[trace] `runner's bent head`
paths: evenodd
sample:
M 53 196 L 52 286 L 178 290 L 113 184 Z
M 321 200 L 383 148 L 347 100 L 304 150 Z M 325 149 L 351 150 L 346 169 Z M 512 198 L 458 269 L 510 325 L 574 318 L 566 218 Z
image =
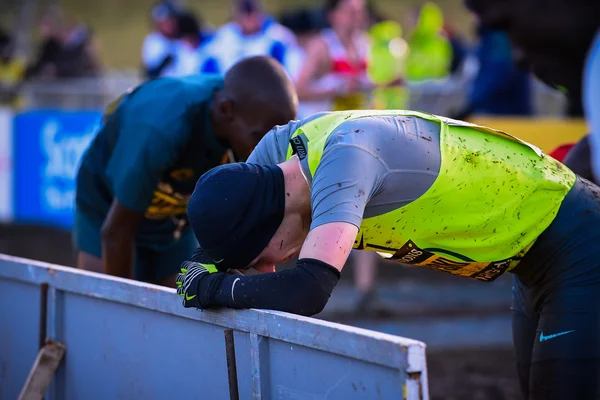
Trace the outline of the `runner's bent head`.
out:
M 220 270 L 249 268 L 251 263 L 267 246 L 283 220 L 285 208 L 285 187 L 283 171 L 276 165 L 265 166 L 243 163 L 235 163 L 218 167 L 205 174 L 199 179 L 188 206 L 188 217 L 199 244 Z
M 217 93 L 211 112 L 214 126 L 218 137 L 229 142 L 237 156 L 241 159 L 245 159 L 259 140 L 272 128 L 276 125 L 283 125 L 296 118 L 298 102 L 297 96 L 294 86 L 284 69 L 274 58 L 266 56 L 256 56 L 243 59 L 236 64 L 225 74 L 223 90 Z

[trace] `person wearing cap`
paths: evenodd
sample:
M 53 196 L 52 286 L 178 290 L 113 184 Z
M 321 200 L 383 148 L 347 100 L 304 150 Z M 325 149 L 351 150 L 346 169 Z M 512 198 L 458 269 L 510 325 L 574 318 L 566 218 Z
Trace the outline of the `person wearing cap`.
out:
M 218 67 L 219 72 L 224 73 L 236 62 L 246 57 L 258 55 L 268 55 L 279 61 L 289 73 L 295 66 L 290 64 L 296 59 L 290 57 L 290 50 L 295 50 L 297 45 L 295 37 L 291 31 L 280 24 L 265 12 L 260 0 L 233 0 L 233 20 L 219 28 L 207 49 L 213 61 Z
M 271 309 L 312 316 L 324 309 L 352 249 L 377 252 L 389 261 L 429 268 L 488 282 L 509 271 L 524 283 L 513 293 L 516 303 L 526 298 L 537 319 L 528 325 L 514 324 L 514 336 L 524 338 L 531 329 L 540 331 L 541 342 L 534 344 L 532 335 L 528 344 L 547 357 L 535 378 L 540 392 L 554 393 L 543 398 L 588 399 L 599 390 L 600 311 L 600 189 L 532 145 L 497 130 L 419 112 L 391 111 L 356 111 L 324 113 L 274 129 L 263 138 L 246 162 L 217 167 L 200 177 L 189 203 L 188 218 L 200 246 L 193 257 L 184 263 L 176 282 L 185 307 L 209 308 L 218 307 Z M 299 255 L 296 267 L 275 272 L 274 264 Z M 251 268 L 267 273 L 245 277 L 226 273 Z M 516 343 L 517 352 L 525 350 L 526 343 Z
M 234 159 L 245 160 L 262 136 L 277 124 L 283 124 L 296 116 L 297 98 L 293 85 L 282 68 L 274 59 L 258 55 L 239 62 L 223 78 L 215 75 L 197 75 L 180 78 L 160 78 L 145 83 L 127 93 L 107 108 L 101 128 L 84 155 L 78 172 L 73 237 L 79 268 L 137 280 L 172 286 L 179 264 L 193 253 L 197 245 L 186 218 L 187 202 L 199 177 L 211 168 Z
M 151 17 L 154 29 L 144 40 L 142 47 L 142 56 L 143 72 L 146 79 L 153 79 L 163 75 L 164 71 L 173 63 L 176 40 L 179 34 L 178 17 L 181 11 L 172 1 L 160 1 L 151 10 Z

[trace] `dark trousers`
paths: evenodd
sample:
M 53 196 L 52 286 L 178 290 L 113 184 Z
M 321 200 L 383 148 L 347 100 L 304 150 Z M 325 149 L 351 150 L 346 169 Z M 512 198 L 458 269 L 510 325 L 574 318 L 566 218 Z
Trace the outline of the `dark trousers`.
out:
M 513 292 L 513 338 L 516 351 L 517 365 L 521 388 L 525 399 L 572 399 L 583 400 L 600 398 L 600 188 L 583 179 L 579 178 L 563 202 L 555 220 L 539 238 L 515 270 Z

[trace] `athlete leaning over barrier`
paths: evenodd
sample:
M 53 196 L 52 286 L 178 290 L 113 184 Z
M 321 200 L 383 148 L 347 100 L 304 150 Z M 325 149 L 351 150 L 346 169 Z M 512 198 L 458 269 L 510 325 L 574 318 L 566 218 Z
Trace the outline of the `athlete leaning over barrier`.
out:
M 324 308 L 352 248 L 378 252 L 392 261 L 431 268 L 488 282 L 509 271 L 517 277 L 514 293 L 514 338 L 517 354 L 530 354 L 531 395 L 536 398 L 579 399 L 595 398 L 599 393 L 600 311 L 600 189 L 533 146 L 498 131 L 432 115 L 406 111 L 357 111 L 322 114 L 275 129 L 266 135 L 249 158 L 249 162 L 219 166 L 200 178 L 189 204 L 188 215 L 200 247 L 191 261 L 185 263 L 177 280 L 184 307 L 268 308 L 306 315 L 316 314 Z M 273 265 L 300 253 L 297 267 L 276 272 Z M 225 272 L 253 267 L 267 274 L 236 276 Z

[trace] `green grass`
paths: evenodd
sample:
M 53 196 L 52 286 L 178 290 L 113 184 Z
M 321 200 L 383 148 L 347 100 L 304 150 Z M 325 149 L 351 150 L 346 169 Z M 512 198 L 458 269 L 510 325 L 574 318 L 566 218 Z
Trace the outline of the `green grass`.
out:
M 106 66 L 113 68 L 137 68 L 140 64 L 140 50 L 142 42 L 150 27 L 148 15 L 149 8 L 154 4 L 154 0 L 59 0 L 59 4 L 63 7 L 68 16 L 84 21 L 90 24 L 96 33 L 100 47 L 102 59 Z M 221 24 L 227 20 L 230 14 L 231 6 L 231 0 L 189 0 L 187 4 L 212 24 L 217 25 Z M 468 12 L 464 9 L 463 0 L 440 0 L 436 2 L 443 8 L 446 18 L 450 21 L 462 32 L 468 33 L 472 24 Z M 422 2 L 421 0 L 380 0 L 375 2 L 385 15 L 405 23 L 405 17 L 409 11 Z M 264 0 L 266 6 L 269 11 L 276 14 L 283 10 L 293 8 L 299 5 L 315 5 L 321 2 L 310 0 Z

